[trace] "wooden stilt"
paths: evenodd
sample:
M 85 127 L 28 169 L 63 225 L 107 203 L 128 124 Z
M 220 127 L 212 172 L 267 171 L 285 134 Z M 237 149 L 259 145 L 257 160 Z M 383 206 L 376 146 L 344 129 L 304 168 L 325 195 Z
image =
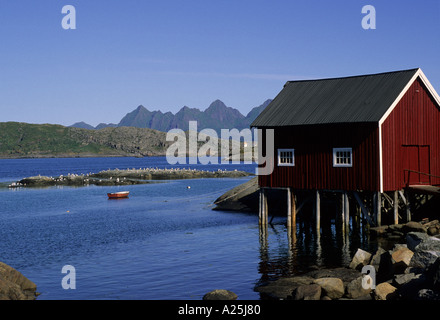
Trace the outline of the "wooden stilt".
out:
M 406 212 L 407 222 L 411 221 L 411 214 L 410 203 L 410 199 L 409 192 L 406 192 Z
M 292 225 L 292 210 L 291 195 L 291 191 L 289 187 L 287 190 L 287 226 L 289 229 Z
M 379 191 L 374 193 L 374 209 L 375 213 L 376 221 L 377 226 L 381 226 L 381 211 L 382 203 L 381 198 L 381 194 Z
M 320 233 L 320 195 L 319 190 L 316 190 L 315 206 L 316 224 L 316 230 L 319 235 Z
M 264 198 L 263 196 L 264 202 L 264 224 L 267 225 L 268 223 L 268 204 L 266 192 L 264 192 Z
M 349 202 L 348 193 L 346 192 L 344 192 L 344 197 L 343 195 L 344 201 L 344 214 L 345 212 L 344 220 L 344 224 L 345 232 L 348 233 L 349 231 Z
M 341 221 L 342 233 L 345 233 L 345 193 L 342 193 L 341 200 Z
M 367 219 L 367 220 L 370 225 L 374 225 L 374 224 L 370 216 L 370 214 L 368 210 L 365 206 L 362 200 L 357 192 L 353 192 L 353 194 L 359 205 L 363 214 L 365 219 Z
M 291 225 L 296 228 L 296 203 L 295 194 L 292 189 L 290 192 L 290 196 L 291 210 Z
M 393 202 L 394 210 L 394 224 L 398 224 L 398 215 L 399 203 L 398 190 L 394 191 L 394 204 Z
M 357 230 L 360 230 L 361 224 L 361 208 L 360 206 L 356 206 L 355 220 L 355 224 L 354 225 L 356 226 Z
M 263 208 L 263 204 L 262 200 L 263 194 L 262 196 L 263 192 L 263 190 L 264 189 L 260 188 L 259 193 L 259 225 L 262 225 L 262 219 L 263 213 L 262 215 Z
M 409 200 L 409 193 L 406 191 L 399 190 L 398 192 L 402 199 L 404 204 L 405 204 L 406 212 L 406 216 L 407 222 L 411 221 L 410 203 Z
M 259 199 L 259 224 L 262 225 L 267 225 L 268 219 L 268 214 L 267 197 L 264 188 L 260 188 Z

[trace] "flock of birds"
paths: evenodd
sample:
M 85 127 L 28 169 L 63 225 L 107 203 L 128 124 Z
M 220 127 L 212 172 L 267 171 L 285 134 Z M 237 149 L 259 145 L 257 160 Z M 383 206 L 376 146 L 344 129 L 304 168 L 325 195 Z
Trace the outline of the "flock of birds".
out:
M 165 168 L 161 169 L 157 167 L 155 168 L 141 168 L 137 169 L 133 168 L 131 169 L 121 170 L 117 168 L 113 170 L 109 169 L 104 171 L 99 172 L 99 174 L 107 173 L 116 171 L 117 172 L 122 171 L 120 172 L 135 173 L 167 173 L 186 173 L 207 172 L 211 172 L 213 171 L 187 168 Z M 80 179 L 84 179 L 84 182 L 87 183 L 90 181 L 90 177 L 94 174 L 90 172 L 91 173 L 83 174 L 68 173 L 67 176 L 61 175 L 55 178 L 51 177 L 42 177 L 39 174 L 38 178 L 52 179 L 55 182 L 60 182 L 72 180 L 80 178 Z M 7 186 L 10 188 L 14 188 L 25 187 L 26 183 L 17 182 L 13 182 Z M 217 169 L 217 173 L 225 173 L 230 172 L 227 170 Z M 120 182 L 120 179 L 126 180 L 126 177 L 116 177 L 116 182 Z M 112 176 L 108 178 L 111 180 L 114 178 Z M 234 169 L 234 172 L 237 172 L 237 169 Z M 188 186 L 186 187 L 189 189 L 192 187 Z

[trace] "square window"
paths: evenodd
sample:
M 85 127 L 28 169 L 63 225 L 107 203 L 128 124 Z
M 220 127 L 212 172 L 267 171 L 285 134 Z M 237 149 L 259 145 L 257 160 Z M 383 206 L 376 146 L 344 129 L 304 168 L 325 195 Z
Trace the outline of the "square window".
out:
M 294 166 L 294 149 L 278 149 L 278 165 L 281 166 Z
M 352 148 L 333 148 L 333 166 L 336 167 L 352 167 Z

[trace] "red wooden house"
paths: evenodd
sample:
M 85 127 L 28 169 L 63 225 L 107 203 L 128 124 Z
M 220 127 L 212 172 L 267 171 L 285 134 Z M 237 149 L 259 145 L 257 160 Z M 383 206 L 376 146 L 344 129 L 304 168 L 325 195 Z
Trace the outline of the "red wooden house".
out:
M 274 129 L 274 144 L 275 154 L 272 158 L 274 169 L 271 175 L 259 176 L 259 184 L 261 188 L 287 188 L 291 190 L 332 190 L 356 192 L 369 191 L 379 195 L 386 192 L 402 190 L 411 185 L 440 185 L 440 98 L 420 68 L 400 71 L 339 78 L 297 81 L 289 81 L 276 97 L 250 126 L 262 129 Z

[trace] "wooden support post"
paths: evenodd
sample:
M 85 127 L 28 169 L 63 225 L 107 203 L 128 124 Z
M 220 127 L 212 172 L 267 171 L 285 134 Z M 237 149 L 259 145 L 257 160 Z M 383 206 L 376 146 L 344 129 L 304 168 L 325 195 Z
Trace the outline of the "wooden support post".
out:
M 381 194 L 379 191 L 374 193 L 374 209 L 376 218 L 376 222 L 377 226 L 381 226 L 381 211 L 382 203 L 381 198 Z
M 342 232 L 344 235 L 345 231 L 345 193 L 342 193 L 341 202 L 341 222 Z
M 291 226 L 295 228 L 296 228 L 296 212 L 297 214 L 296 207 L 296 203 L 295 194 L 293 191 L 293 189 L 290 190 L 290 194 L 291 212 Z
M 344 197 L 343 195 L 344 200 L 344 204 L 343 204 L 345 208 L 344 211 L 345 214 L 344 221 L 345 226 L 344 226 L 346 234 L 347 233 L 349 233 L 349 202 L 348 193 L 346 192 L 344 192 Z
M 268 204 L 266 192 L 264 194 L 264 217 L 265 225 L 269 224 L 268 223 Z
M 411 216 L 410 201 L 410 197 L 409 192 L 406 192 L 406 210 L 407 222 L 411 221 Z
M 394 191 L 394 199 L 393 203 L 394 209 L 394 224 L 398 224 L 398 215 L 399 203 L 398 190 Z
M 409 194 L 407 191 L 403 192 L 404 191 L 400 190 L 398 192 L 402 199 L 405 205 L 406 209 L 406 216 L 407 222 L 411 221 L 410 203 L 409 200 Z
M 264 188 L 260 188 L 259 199 L 259 224 L 262 225 L 267 225 L 268 215 L 267 199 L 266 194 Z
M 292 208 L 291 195 L 291 191 L 289 187 L 287 190 L 287 226 L 289 229 L 292 225 L 292 212 L 293 212 Z
M 263 208 L 262 201 L 262 192 L 263 192 L 262 188 L 260 188 L 259 193 L 259 225 L 263 224 L 262 223 L 262 212 Z
M 316 190 L 315 206 L 316 224 L 316 228 L 317 234 L 320 234 L 320 195 L 319 190 Z
M 360 206 L 356 206 L 355 221 L 354 226 L 355 224 L 356 229 L 359 230 L 361 226 L 361 208 Z
M 374 225 L 374 224 L 370 216 L 370 214 L 368 210 L 365 206 L 362 200 L 357 192 L 353 192 L 353 194 L 358 203 L 363 214 L 365 219 L 367 219 L 367 220 L 370 225 Z

